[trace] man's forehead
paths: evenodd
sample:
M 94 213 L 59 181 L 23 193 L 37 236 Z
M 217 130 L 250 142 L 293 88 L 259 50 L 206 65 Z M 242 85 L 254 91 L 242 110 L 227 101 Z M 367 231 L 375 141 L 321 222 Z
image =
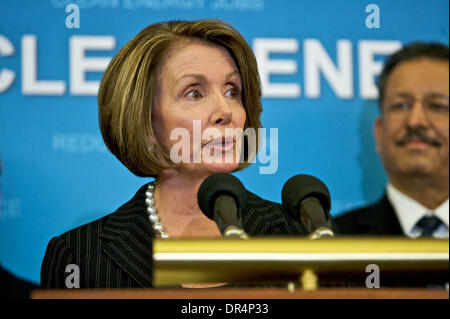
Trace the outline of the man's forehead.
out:
M 409 61 L 405 61 L 398 64 L 391 73 L 388 79 L 386 89 L 386 96 L 401 94 L 424 95 L 433 93 L 438 94 L 448 95 L 449 91 L 449 62 L 445 60 L 439 60 L 426 58 L 422 58 Z
M 420 97 L 423 99 L 447 99 L 447 101 L 449 97 L 448 94 L 446 94 L 437 90 L 431 90 L 427 92 L 422 96 Z M 399 91 L 392 92 L 395 94 L 391 94 L 391 97 L 399 98 L 412 99 L 416 98 L 417 96 L 418 95 L 413 92 L 407 91 L 403 91 L 399 90 Z

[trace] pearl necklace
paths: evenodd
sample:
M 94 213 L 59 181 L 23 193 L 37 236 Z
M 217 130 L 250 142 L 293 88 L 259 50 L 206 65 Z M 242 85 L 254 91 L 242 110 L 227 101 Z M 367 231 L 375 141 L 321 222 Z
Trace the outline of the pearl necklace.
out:
M 156 235 L 158 235 L 163 239 L 168 239 L 169 235 L 165 232 L 163 230 L 163 226 L 159 219 L 159 217 L 157 214 L 157 210 L 155 206 L 154 192 L 155 186 L 155 182 L 151 182 L 153 183 L 148 184 L 146 194 L 145 192 L 146 197 L 145 201 L 147 209 L 148 217 L 149 220 L 152 225 L 153 230 L 155 231 Z

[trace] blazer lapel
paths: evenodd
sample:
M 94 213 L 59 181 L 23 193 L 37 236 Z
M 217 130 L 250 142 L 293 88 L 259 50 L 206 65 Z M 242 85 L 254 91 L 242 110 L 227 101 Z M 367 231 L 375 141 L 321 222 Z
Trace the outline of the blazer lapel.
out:
M 404 235 L 401 226 L 397 217 L 394 209 L 388 199 L 385 193 L 381 200 L 373 206 L 373 212 L 370 216 L 377 216 L 370 222 L 372 223 L 371 228 L 375 234 L 394 235 Z
M 145 193 L 146 185 L 144 185 L 129 202 L 118 209 L 107 221 L 102 230 L 101 237 L 110 241 L 104 246 L 103 251 L 123 269 L 127 273 L 143 287 L 152 287 L 152 239 L 154 236 L 150 223 L 147 219 L 145 205 Z

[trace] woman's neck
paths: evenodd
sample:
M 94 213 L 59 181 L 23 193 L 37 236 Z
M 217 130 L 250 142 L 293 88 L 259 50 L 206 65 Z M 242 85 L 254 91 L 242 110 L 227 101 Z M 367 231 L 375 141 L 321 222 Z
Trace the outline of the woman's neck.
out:
M 220 233 L 215 223 L 204 215 L 200 209 L 197 200 L 197 194 L 202 182 L 209 176 L 206 174 L 188 174 L 190 173 L 177 170 L 166 170 L 157 177 L 155 191 L 155 205 L 158 210 L 158 214 L 165 230 L 172 237 L 203 237 L 220 236 Z
M 201 213 L 197 200 L 197 194 L 201 184 L 207 176 L 202 177 L 189 175 L 186 173 L 175 170 L 171 170 L 169 171 L 165 171 L 159 175 L 156 181 L 155 198 L 158 209 L 162 211 L 169 211 L 173 215 L 196 215 Z

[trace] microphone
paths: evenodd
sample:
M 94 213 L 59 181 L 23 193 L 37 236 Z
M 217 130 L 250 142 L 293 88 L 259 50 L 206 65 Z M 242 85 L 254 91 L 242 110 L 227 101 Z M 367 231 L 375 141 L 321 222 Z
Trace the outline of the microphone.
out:
M 223 173 L 219 173 L 210 176 L 203 182 L 198 191 L 198 204 L 203 213 L 210 219 L 215 221 L 224 237 L 234 237 L 246 239 L 249 237 L 242 228 L 241 217 L 241 211 L 246 206 L 247 200 L 247 194 L 245 189 L 241 182 L 235 177 L 229 174 Z
M 302 174 L 293 177 L 287 181 L 282 190 L 282 203 L 283 207 L 292 218 L 299 221 L 306 227 L 311 239 L 315 239 L 323 237 L 334 237 L 334 233 L 331 229 L 331 216 L 329 213 L 331 206 L 330 194 L 325 184 L 317 178 L 310 175 Z

